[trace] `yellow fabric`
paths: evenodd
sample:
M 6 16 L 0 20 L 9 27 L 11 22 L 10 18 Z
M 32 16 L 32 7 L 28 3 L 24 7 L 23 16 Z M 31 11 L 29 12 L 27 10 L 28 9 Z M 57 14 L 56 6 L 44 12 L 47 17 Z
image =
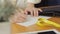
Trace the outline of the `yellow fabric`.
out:
M 44 18 L 39 18 L 36 24 L 42 26 L 45 24 L 48 24 L 53 26 L 56 27 L 60 28 L 60 24 L 58 24 L 54 22 L 48 20 Z M 40 22 L 39 23 L 39 21 L 40 21 Z

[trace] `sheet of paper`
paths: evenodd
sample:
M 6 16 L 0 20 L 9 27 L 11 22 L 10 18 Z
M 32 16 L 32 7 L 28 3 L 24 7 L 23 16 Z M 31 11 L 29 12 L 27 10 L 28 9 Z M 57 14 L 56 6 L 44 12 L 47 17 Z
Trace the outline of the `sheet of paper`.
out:
M 31 25 L 35 24 L 39 17 L 40 18 L 44 18 L 48 19 L 52 17 L 43 16 L 35 17 L 28 16 L 26 22 L 20 23 L 16 23 L 16 24 L 27 27 Z

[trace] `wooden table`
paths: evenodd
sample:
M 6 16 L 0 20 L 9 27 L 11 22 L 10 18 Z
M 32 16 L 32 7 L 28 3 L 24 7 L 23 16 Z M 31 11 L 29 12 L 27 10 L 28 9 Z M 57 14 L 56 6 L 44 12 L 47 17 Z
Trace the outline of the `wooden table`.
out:
M 20 33 L 25 32 L 39 31 L 52 29 L 55 29 L 60 32 L 60 28 L 57 28 L 49 25 L 44 27 L 39 26 L 35 24 L 28 27 L 21 26 L 17 24 L 13 23 L 12 24 L 12 32 L 11 30 L 12 34 Z M 60 24 L 60 17 L 53 17 L 48 20 L 50 20 Z

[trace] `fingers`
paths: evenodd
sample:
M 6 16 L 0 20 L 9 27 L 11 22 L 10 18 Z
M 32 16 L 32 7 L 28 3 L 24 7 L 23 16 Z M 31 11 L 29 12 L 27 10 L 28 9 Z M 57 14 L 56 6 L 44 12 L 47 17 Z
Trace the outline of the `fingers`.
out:
M 34 8 L 36 9 L 33 9 L 34 16 L 39 16 L 38 11 L 42 12 L 42 10 L 38 8 Z
M 17 13 L 15 16 L 18 18 L 22 17 L 22 18 L 26 19 L 26 15 L 21 13 Z
M 26 19 L 27 16 L 23 14 L 19 16 L 18 14 L 18 18 L 21 18 Z
M 36 9 L 34 9 L 34 16 L 39 16 L 38 11 L 42 12 L 42 10 L 38 8 Z
M 34 10 L 34 16 L 38 16 L 38 10 Z
M 33 16 L 38 16 L 38 11 L 42 12 L 42 10 L 38 8 L 34 8 L 30 9 L 26 9 L 25 12 L 25 13 L 27 16 L 29 11 L 30 13 L 30 15 Z
M 23 11 L 19 12 L 19 10 L 16 10 L 15 15 L 16 16 L 20 17 L 20 16 L 24 18 L 28 15 L 25 15 Z
M 24 22 L 26 20 L 22 17 L 18 18 L 16 18 L 16 20 L 14 21 L 19 23 L 20 22 Z
M 20 22 L 24 22 L 26 18 L 26 15 L 22 13 L 20 13 L 17 9 L 15 13 L 13 16 L 10 21 L 11 22 L 16 22 L 14 23 Z
M 27 16 L 28 14 L 28 10 L 25 10 L 24 12 Z
M 38 11 L 43 12 L 41 11 L 43 10 L 38 8 Z
M 30 13 L 32 17 L 33 15 L 33 10 L 31 11 L 30 9 Z
M 27 16 L 29 11 L 30 13 L 30 15 L 33 16 L 33 10 L 25 10 L 25 13 Z
M 25 18 L 21 16 L 20 16 L 16 15 L 18 16 L 14 15 L 14 17 L 12 17 L 10 21 L 13 22 L 17 23 L 22 22 L 24 22 L 26 18 Z

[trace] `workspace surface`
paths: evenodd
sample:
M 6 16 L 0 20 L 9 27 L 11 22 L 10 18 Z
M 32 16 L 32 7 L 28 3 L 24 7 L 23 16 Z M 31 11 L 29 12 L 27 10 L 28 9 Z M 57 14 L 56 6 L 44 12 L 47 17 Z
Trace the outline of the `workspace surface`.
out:
M 28 27 L 26 27 L 19 25 L 15 23 L 12 23 L 12 34 L 21 33 L 28 32 L 39 31 L 52 29 L 55 29 L 60 32 L 60 28 L 57 28 L 50 25 L 43 27 L 39 26 L 35 24 Z M 53 17 L 49 19 L 47 19 L 53 21 L 60 24 L 60 17 Z

